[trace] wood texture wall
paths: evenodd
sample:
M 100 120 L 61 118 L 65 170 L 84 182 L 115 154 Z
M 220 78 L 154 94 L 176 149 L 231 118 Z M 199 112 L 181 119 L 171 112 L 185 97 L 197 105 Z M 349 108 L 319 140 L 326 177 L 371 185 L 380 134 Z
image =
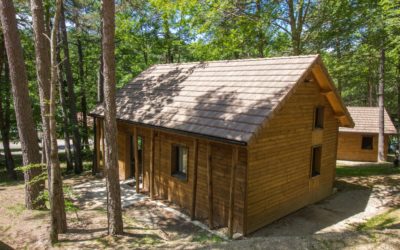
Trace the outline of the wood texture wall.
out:
M 196 138 L 169 133 L 161 131 L 155 131 L 154 143 L 154 177 L 155 199 L 167 200 L 177 205 L 186 213 L 190 215 L 193 201 L 193 188 L 195 156 L 195 142 Z M 210 144 L 211 162 L 212 201 L 213 223 L 215 228 L 224 227 L 228 225 L 232 160 L 233 145 L 231 145 L 210 141 L 203 139 L 198 139 L 197 154 L 197 177 L 195 209 L 195 214 L 194 218 L 207 223 L 209 216 L 209 202 L 207 174 L 207 145 Z M 235 177 L 233 221 L 233 231 L 243 233 L 244 217 L 244 207 L 246 188 L 246 179 L 247 149 L 243 147 L 239 148 L 239 154 Z M 134 134 L 134 125 L 122 122 L 118 122 L 118 159 L 120 180 L 123 180 L 131 176 L 129 168 L 129 136 Z M 172 145 L 183 145 L 189 148 L 188 159 L 187 180 L 180 179 L 171 175 L 171 153 Z M 151 137 L 151 129 L 139 126 L 137 127 L 138 135 L 142 137 L 144 142 L 143 146 L 144 152 L 144 167 L 143 171 L 144 179 L 142 192 L 148 193 L 150 189 L 150 165 L 151 149 L 150 145 Z M 102 128 L 99 127 L 98 138 L 102 138 Z M 101 147 L 97 147 L 102 151 Z
M 338 143 L 338 149 L 337 156 L 338 160 L 362 161 L 371 162 L 377 162 L 378 146 L 378 134 L 363 134 L 359 133 L 339 132 Z M 371 150 L 361 149 L 362 142 L 362 136 L 373 136 L 373 149 Z M 389 139 L 387 135 L 385 137 L 385 160 L 387 157 L 388 149 L 388 145 Z
M 329 104 L 316 83 L 302 83 L 302 84 L 283 106 L 283 107 L 263 130 L 254 143 L 248 146 L 248 174 L 247 178 L 248 186 L 248 193 L 245 220 L 246 233 L 252 232 L 269 223 L 306 205 L 319 200 L 331 194 L 335 172 L 338 123 Z M 312 145 L 322 145 L 322 156 L 321 175 L 310 178 L 311 162 L 311 149 Z M 324 114 L 324 128 L 320 130 L 313 130 L 314 110 L 317 105 L 323 105 L 325 109 Z

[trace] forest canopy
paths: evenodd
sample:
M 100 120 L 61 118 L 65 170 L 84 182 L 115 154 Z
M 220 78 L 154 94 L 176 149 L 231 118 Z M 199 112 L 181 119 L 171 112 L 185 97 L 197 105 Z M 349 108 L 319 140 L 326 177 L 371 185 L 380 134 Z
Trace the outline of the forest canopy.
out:
M 156 63 L 176 63 L 192 61 L 220 60 L 310 54 L 321 54 L 330 74 L 348 106 L 376 106 L 381 50 L 385 49 L 385 105 L 392 117 L 396 115 L 399 106 L 400 70 L 400 1 L 344 0 L 287 0 L 283 1 L 247 0 L 175 0 L 171 1 L 155 0 L 129 0 L 116 2 L 116 67 L 117 87 L 121 87 L 145 69 Z M 64 12 L 74 92 L 76 99 L 77 112 L 86 112 L 96 105 L 98 97 L 98 84 L 101 53 L 101 1 L 67 0 L 64 3 Z M 30 89 L 30 94 L 33 101 L 35 120 L 40 127 L 40 111 L 35 64 L 35 54 L 31 13 L 28 1 L 14 1 L 17 11 L 18 26 L 22 42 Z M 46 0 L 44 5 L 50 26 L 55 9 L 53 1 Z M 11 135 L 16 139 L 17 133 L 14 117 L 11 121 Z M 61 104 L 56 118 L 61 122 L 63 114 Z M 60 50 L 61 61 L 65 58 L 65 50 Z M 8 82 L 3 73 L 1 81 Z M 59 134 L 66 127 L 59 126 Z M 6 91 L 2 90 L 1 95 L 7 95 Z M 71 95 L 66 91 L 67 97 Z

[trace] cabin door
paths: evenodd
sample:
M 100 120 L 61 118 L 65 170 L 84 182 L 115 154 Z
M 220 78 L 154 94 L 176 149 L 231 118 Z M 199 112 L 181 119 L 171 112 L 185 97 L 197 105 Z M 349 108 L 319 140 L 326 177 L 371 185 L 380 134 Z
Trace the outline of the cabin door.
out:
M 139 187 L 142 187 L 143 177 L 143 137 L 139 136 L 137 138 L 137 149 L 135 149 L 135 138 L 132 134 L 129 137 L 129 143 L 130 147 L 129 154 L 129 173 L 130 173 L 129 177 L 131 178 L 135 178 L 135 173 L 136 169 L 135 164 L 135 150 L 137 150 L 138 160 L 139 180 L 135 180 L 135 181 L 139 181 Z

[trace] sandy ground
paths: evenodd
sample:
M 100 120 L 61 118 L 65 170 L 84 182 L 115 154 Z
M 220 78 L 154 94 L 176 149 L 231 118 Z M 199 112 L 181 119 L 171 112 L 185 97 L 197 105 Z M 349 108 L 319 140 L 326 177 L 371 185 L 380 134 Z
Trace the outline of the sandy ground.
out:
M 11 185 L 0 185 L 0 249 L 7 249 L 7 245 L 17 249 L 103 249 L 162 248 L 185 249 L 204 248 L 227 249 L 338 249 L 400 249 L 400 229 L 394 229 L 361 234 L 355 230 L 355 225 L 390 208 L 400 206 L 400 175 L 365 177 L 353 177 L 339 178 L 336 183 L 337 192 L 326 200 L 304 208 L 269 225 L 242 240 L 226 241 L 220 239 L 188 221 L 185 216 L 173 209 L 169 209 L 158 202 L 150 201 L 145 195 L 134 193 L 134 188 L 126 183 L 121 183 L 124 214 L 125 235 L 113 238 L 107 236 L 107 218 L 105 210 L 105 192 L 104 181 L 88 175 L 65 180 L 65 184 L 72 187 L 67 197 L 71 198 L 79 209 L 77 212 L 67 212 L 69 230 L 67 234 L 60 235 L 60 243 L 51 248 L 48 241 L 48 230 L 49 222 L 48 211 L 28 211 L 23 208 L 24 190 L 22 183 Z

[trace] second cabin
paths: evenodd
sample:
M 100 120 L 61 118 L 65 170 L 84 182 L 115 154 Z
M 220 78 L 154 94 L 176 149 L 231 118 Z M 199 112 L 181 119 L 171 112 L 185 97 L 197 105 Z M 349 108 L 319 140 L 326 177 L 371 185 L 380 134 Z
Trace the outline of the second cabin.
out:
M 166 200 L 176 204 L 194 219 L 206 222 L 210 228 L 228 227 L 229 236 L 235 233 L 248 234 L 283 216 L 331 195 L 335 177 L 336 153 L 339 126 L 354 127 L 350 116 L 328 75 L 319 56 L 305 56 L 209 62 L 159 65 L 152 66 L 122 88 L 117 93 L 118 153 L 120 179 L 135 178 L 137 191 L 147 193 L 151 198 Z M 97 171 L 104 169 L 104 149 L 103 106 L 99 104 L 91 114 L 96 120 L 95 150 L 97 157 Z

